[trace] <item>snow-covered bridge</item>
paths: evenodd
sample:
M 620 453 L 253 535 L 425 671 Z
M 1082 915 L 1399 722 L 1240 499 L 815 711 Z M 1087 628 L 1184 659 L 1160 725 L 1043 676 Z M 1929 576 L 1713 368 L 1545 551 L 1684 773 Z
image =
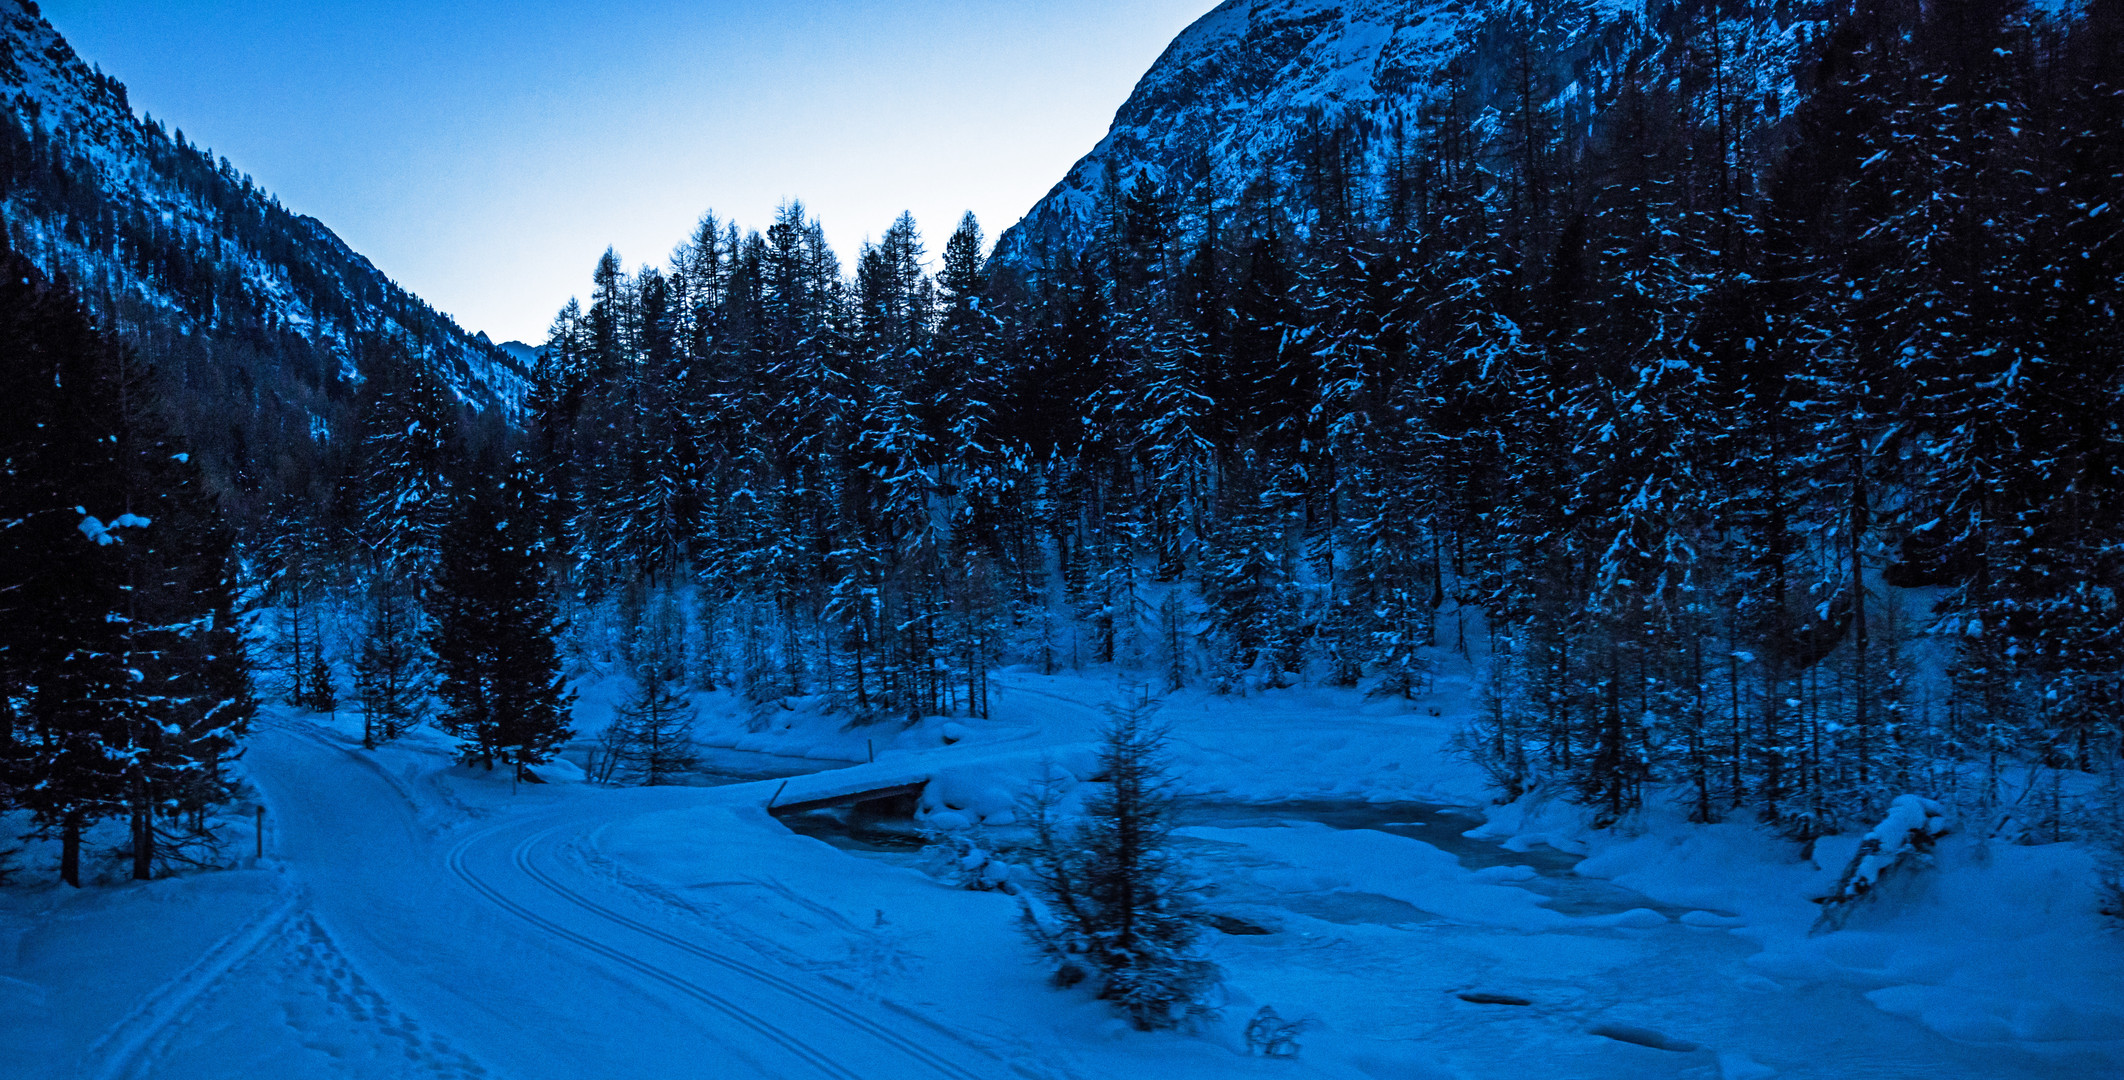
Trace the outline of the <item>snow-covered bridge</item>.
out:
M 765 803 L 767 811 L 775 816 L 894 799 L 918 799 L 932 778 L 929 769 L 908 764 L 872 764 L 795 777 L 778 783 Z

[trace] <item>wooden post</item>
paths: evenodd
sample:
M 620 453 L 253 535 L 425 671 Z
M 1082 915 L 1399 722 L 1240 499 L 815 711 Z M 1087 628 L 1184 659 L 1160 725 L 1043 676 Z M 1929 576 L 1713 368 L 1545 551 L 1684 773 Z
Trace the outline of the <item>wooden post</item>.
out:
M 870 739 L 866 739 L 866 745 L 869 762 L 875 764 L 875 759 L 874 740 Z
M 265 814 L 265 810 L 261 803 L 255 810 L 255 836 L 256 846 L 255 861 L 262 861 L 263 855 L 263 821 Z

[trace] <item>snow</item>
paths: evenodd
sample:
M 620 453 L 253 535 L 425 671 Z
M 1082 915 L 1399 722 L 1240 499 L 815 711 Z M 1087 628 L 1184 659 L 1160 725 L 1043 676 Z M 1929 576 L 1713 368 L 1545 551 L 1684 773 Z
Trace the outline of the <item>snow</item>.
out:
M 78 506 L 76 512 L 84 515 L 76 528 L 88 539 L 99 546 L 108 546 L 121 540 L 114 530 L 122 528 L 145 528 L 151 525 L 150 519 L 130 513 L 121 514 L 107 524 Z
M 1355 890 L 1390 897 L 1456 921 L 1532 931 L 1568 926 L 1577 921 L 1542 906 L 1538 894 L 1486 880 L 1447 853 L 1420 841 L 1368 830 L 1337 830 L 1325 825 L 1300 822 L 1284 828 L 1188 828 L 1181 834 L 1199 839 L 1242 846 L 1317 874 L 1317 887 Z
M 1442 104 L 1457 78 L 1481 93 L 1512 82 L 1509 41 L 1525 8 L 1496 0 L 1227 0 L 1186 29 L 1139 81 L 1106 134 L 996 245 L 998 261 L 1033 277 L 1086 248 L 1096 234 L 1109 178 L 1125 185 L 1144 173 L 1163 183 L 1200 184 L 1217 204 L 1238 209 L 1249 186 L 1264 180 L 1285 191 L 1302 182 L 1301 147 L 1316 123 L 1355 119 L 1358 212 L 1380 214 L 1397 145 Z M 1652 29 L 1668 16 L 1638 0 L 1600 0 L 1543 14 L 1558 40 L 1547 82 L 1558 127 L 1592 129 L 1629 69 L 1667 44 Z M 1726 23 L 1726 76 L 1773 119 L 1788 115 L 1807 99 L 1802 42 L 1820 40 L 1827 27 L 1760 4 L 1748 16 Z M 1479 135 L 1493 139 L 1504 114 L 1493 107 L 1472 118 Z M 1181 230 L 1199 229 L 1192 215 L 1182 215 Z M 1301 219 L 1290 225 L 1301 236 L 1310 226 Z
M 1284 1077 L 2030 1077 L 2113 1073 L 2124 1064 L 2124 1010 L 2113 977 L 2124 954 L 2095 913 L 2092 858 L 2079 845 L 2009 846 L 1949 833 L 1924 874 L 1885 876 L 1879 897 L 1840 932 L 1808 936 L 1817 906 L 1862 838 L 1823 838 L 1809 854 L 1747 822 L 1698 827 L 1657 805 L 1616 830 L 1591 831 L 1583 810 L 1551 797 L 1483 808 L 1479 774 L 1444 748 L 1472 701 L 1465 676 L 1448 668 L 1436 692 L 1408 703 L 1313 687 L 1227 698 L 1186 690 L 1160 710 L 1192 806 L 1177 841 L 1205 883 L 1208 908 L 1265 932 L 1210 935 L 1227 994 L 1220 1019 L 1200 1033 L 1138 1034 L 1082 991 L 1049 988 L 1016 931 L 1017 900 L 931 878 L 907 855 L 855 852 L 786 830 L 766 806 L 927 779 L 919 815 L 929 827 L 959 826 L 1006 859 L 1017 798 L 1044 779 L 1080 793 L 1098 783 L 1092 740 L 1118 685 L 1100 676 L 1003 672 L 992 717 L 854 728 L 804 702 L 758 732 L 728 695 L 701 695 L 700 737 L 717 766 L 771 777 L 810 762 L 816 773 L 718 786 L 617 790 L 582 784 L 576 747 L 528 786 L 448 763 L 446 739 L 427 731 L 371 754 L 358 750 L 355 721 L 273 711 L 243 762 L 267 807 L 267 858 L 231 871 L 74 891 L 36 882 L 0 892 L 0 1060 L 29 1063 L 10 1076 L 533 1077 L 639 1075 L 936 1077 L 1229 1077 L 1272 1066 L 1245 1057 L 1244 1023 L 1264 1006 L 1308 1027 L 1300 1056 L 1273 1066 Z M 616 679 L 583 684 L 576 727 L 596 731 Z M 1892 810 L 1888 827 L 1931 820 L 1916 800 Z
M 1938 802 L 1912 794 L 1905 794 L 1894 799 L 1884 820 L 1861 839 L 1859 847 L 1833 899 L 1840 903 L 1862 898 L 1879 884 L 1885 873 L 1906 864 L 1905 860 L 1929 852 L 1936 841 L 1948 832 L 1946 812 Z

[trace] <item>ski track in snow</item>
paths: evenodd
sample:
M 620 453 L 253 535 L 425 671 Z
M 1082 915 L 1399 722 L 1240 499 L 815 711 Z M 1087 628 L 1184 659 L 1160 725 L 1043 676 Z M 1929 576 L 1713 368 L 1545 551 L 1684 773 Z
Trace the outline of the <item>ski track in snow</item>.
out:
M 438 866 L 482 902 L 529 929 L 557 955 L 580 949 L 638 994 L 693 1005 L 715 1020 L 698 1026 L 703 1057 L 725 1066 L 716 1075 L 743 1075 L 739 1060 L 762 1076 L 865 1080 L 882 1075 L 974 1080 L 1007 1071 L 1044 1076 L 988 1057 L 969 1067 L 953 1055 L 978 1049 L 932 1022 L 886 1002 L 869 1002 L 897 1015 L 885 1021 L 834 999 L 830 988 L 813 989 L 766 966 L 713 950 L 594 897 L 545 864 L 562 844 L 600 826 L 608 818 L 571 801 L 561 807 L 568 820 L 551 825 L 551 814 L 515 813 L 488 825 L 489 810 L 462 802 L 438 779 L 421 786 L 317 723 L 290 717 L 272 728 L 306 750 L 360 763 L 360 773 L 382 784 L 420 835 L 439 842 L 466 821 L 485 826 L 449 844 Z M 366 977 L 329 929 L 331 919 L 306 895 L 330 884 L 305 881 L 151 996 L 91 1048 L 91 1080 L 190 1074 L 215 1058 L 215 1039 L 253 1039 L 260 996 L 276 999 L 289 1031 L 274 1036 L 300 1046 L 280 1052 L 324 1054 L 340 1073 L 367 1060 L 381 1074 L 475 1078 L 494 1074 L 416 1015 L 422 1010 L 396 1003 L 387 985 L 405 982 L 403 970 L 387 971 L 383 980 Z M 296 786 L 321 783 L 263 761 L 255 767 L 274 821 L 295 813 Z M 276 829 L 274 850 L 297 880 L 310 859 L 339 857 L 339 852 L 291 850 Z M 248 1018 L 234 1023 L 190 1015 L 210 999 Z M 643 944 L 699 962 L 697 971 L 644 955 Z M 447 957 L 432 957 L 420 966 L 429 978 L 449 979 Z M 893 1027 L 910 1021 L 940 1037 L 934 1043 Z M 587 1076 L 613 1063 L 580 1062 Z M 591 916 L 596 922 L 564 921 L 566 911 Z M 606 1012 L 605 1003 L 580 1002 L 587 1012 Z M 389 957 L 402 967 L 421 958 Z
M 856 1080 L 859 1075 L 823 1053 L 809 1043 L 703 987 L 592 938 L 569 929 L 508 898 L 500 890 L 465 867 L 464 858 L 467 847 L 491 836 L 491 832 L 469 838 L 451 850 L 449 864 L 453 872 L 487 900 L 550 936 L 617 963 L 696 1000 L 788 1050 L 825 1076 Z M 534 837 L 521 843 L 513 853 L 517 867 L 528 871 L 524 849 L 538 838 Z
M 532 851 L 569 827 L 561 826 L 542 831 L 520 841 L 510 853 L 514 868 L 559 898 L 611 924 L 672 947 L 726 971 L 776 991 L 791 1001 L 865 1034 L 938 1075 L 965 1080 L 980 1080 L 983 1074 L 963 1067 L 941 1054 L 821 995 L 764 969 L 702 947 L 590 899 L 533 863 Z M 500 826 L 467 838 L 453 848 L 448 859 L 451 871 L 492 903 L 547 934 L 623 966 L 699 1002 L 777 1044 L 825 1076 L 854 1080 L 873 1074 L 869 1060 L 853 1065 L 815 1046 L 811 1040 L 765 1018 L 700 983 L 650 963 L 624 949 L 569 928 L 516 901 L 466 866 L 466 852 L 508 828 Z
M 936 1051 L 822 995 L 760 967 L 702 947 L 594 901 L 571 888 L 551 874 L 534 866 L 529 857 L 530 848 L 561 831 L 558 827 L 528 839 L 515 850 L 516 864 L 525 874 L 565 900 L 612 923 L 671 946 L 718 967 L 778 991 L 797 1002 L 863 1032 L 913 1060 L 931 1067 L 939 1075 L 967 1080 L 981 1080 L 982 1074 L 963 1067 Z
M 1247 1068 L 1207 1041 L 1113 1043 L 1068 1019 L 1068 999 L 1053 998 L 1062 1026 L 1048 1033 L 1047 1016 L 909 981 L 923 964 L 956 974 L 949 948 L 906 948 L 907 920 L 859 919 L 875 886 L 905 903 L 905 883 L 843 881 L 829 863 L 789 862 L 779 833 L 728 832 L 732 811 L 770 788 L 591 790 L 568 785 L 522 789 L 438 765 L 440 743 L 361 751 L 346 730 L 283 714 L 261 729 L 249 767 L 269 806 L 269 862 L 283 880 L 257 910 L 95 1039 L 78 1075 L 98 1080 L 150 1077 L 420 1077 L 438 1080 L 651 1075 L 851 1079 L 1220 1075 Z M 1407 926 L 1318 924 L 1292 908 L 1285 933 L 1226 943 L 1254 997 L 1327 1006 L 1339 1020 L 1332 1058 L 1290 1064 L 1293 1076 L 1766 1076 L 1769 1069 L 1816 1077 L 1830 1060 L 1879 1076 L 2082 1076 L 2095 1058 L 2068 1053 L 2045 1062 L 2022 1053 L 1955 1044 L 1857 999 L 1864 985 L 1805 978 L 1768 979 L 1755 969 L 1760 945 L 1685 923 L 1619 928 L 1576 925 L 1539 934 L 1450 919 Z M 1260 862 L 1261 843 L 1295 838 L 1250 821 L 1233 825 L 1225 861 L 1266 885 L 1329 889 L 1320 858 Z M 1013 685 L 1041 713 L 1070 717 L 1063 734 L 1102 715 L 1090 685 L 1075 693 Z M 1175 748 L 1224 754 L 1209 731 L 1190 721 Z M 704 894 L 660 868 L 722 867 Z M 1247 747 L 1284 721 L 1268 713 L 1237 735 Z M 1542 1057 L 1544 1066 L 1480 1072 L 1513 1059 L 1513 1048 Z M 1023 740 L 1001 730 L 976 756 Z M 1401 992 L 1345 995 L 1352 984 Z M 661 816 L 698 807 L 707 817 Z
M 155 1049 L 167 1040 L 170 1030 L 181 1023 L 192 1008 L 255 954 L 279 937 L 303 909 L 301 894 L 285 890 L 276 901 L 266 906 L 252 919 L 214 944 L 190 967 L 159 987 L 87 1049 L 82 1075 L 92 1080 L 119 1080 L 140 1074 L 142 1065 L 153 1058 Z

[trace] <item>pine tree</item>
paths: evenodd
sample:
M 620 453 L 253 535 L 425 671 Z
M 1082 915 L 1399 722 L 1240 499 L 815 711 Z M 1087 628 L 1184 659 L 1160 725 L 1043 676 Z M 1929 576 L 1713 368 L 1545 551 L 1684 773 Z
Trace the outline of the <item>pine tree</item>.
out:
M 1381 446 L 1364 461 L 1342 469 L 1348 485 L 1346 562 L 1336 600 L 1341 610 L 1331 621 L 1342 666 L 1336 681 L 1352 686 L 1368 668 L 1379 676 L 1372 693 L 1412 698 L 1426 689 L 1432 665 L 1425 651 L 1433 643 L 1435 610 L 1443 599 L 1431 522 L 1435 516 L 1415 463 L 1421 445 L 1413 421 L 1414 402 L 1401 400 L 1382 417 Z
M 331 712 L 337 709 L 338 700 L 335 675 L 323 650 L 320 646 L 310 652 L 301 693 L 290 703 L 313 712 Z M 313 631 L 313 636 L 322 637 L 321 633 Z
M 1265 686 L 1278 686 L 1293 665 L 1292 626 L 1296 619 L 1294 590 L 1282 558 L 1283 530 L 1276 516 L 1276 495 L 1262 491 L 1257 466 L 1251 461 L 1224 486 L 1224 514 L 1203 562 L 1203 590 L 1211 606 L 1210 624 L 1222 656 L 1212 684 L 1221 692 L 1244 692 L 1249 676 L 1258 672 Z
M 19 805 L 31 810 L 38 835 L 60 839 L 60 878 L 79 886 L 84 835 L 98 820 L 123 813 L 131 819 L 133 877 L 148 878 L 163 858 L 191 859 L 195 841 L 209 841 L 205 810 L 229 794 L 221 766 L 233 753 L 253 710 L 230 539 L 188 453 L 167 434 L 146 377 L 120 345 L 93 328 L 72 294 L 9 252 L 0 284 L 0 349 L 13 359 L 0 378 L 13 406 L 0 423 L 0 532 L 0 692 L 5 694 L 4 778 Z
M 492 770 L 497 760 L 508 764 L 515 779 L 536 779 L 528 767 L 550 760 L 570 734 L 567 710 L 574 697 L 561 673 L 553 635 L 561 628 L 545 589 L 544 567 L 528 469 L 519 458 L 500 482 L 470 477 L 453 503 L 454 517 L 447 534 L 434 594 L 430 645 L 437 659 L 439 723 L 459 738 L 459 759 Z
M 0 335 L 4 335 L 8 400 L 0 446 L 8 482 L 0 485 L 0 535 L 8 547 L 0 556 L 0 662 L 6 663 L 10 711 L 17 716 L 10 784 L 20 805 L 32 812 L 38 836 L 61 838 L 61 880 L 79 886 L 82 837 L 89 826 L 123 808 L 125 793 L 132 691 L 124 670 L 123 564 L 115 547 L 127 529 L 117 527 L 125 492 L 116 428 L 119 414 L 113 346 L 97 337 L 69 292 L 50 283 L 10 250 L 0 284 Z
M 670 667 L 653 659 L 644 659 L 635 664 L 633 692 L 625 703 L 615 707 L 612 777 L 619 782 L 656 786 L 678 783 L 698 762 L 691 737 L 696 713 L 693 705 L 675 691 Z
M 325 657 L 324 615 L 338 563 L 318 515 L 291 494 L 278 499 L 271 508 L 257 548 L 273 601 L 269 663 L 282 702 L 311 711 L 329 711 L 337 701 L 329 664 Z
M 357 537 L 376 573 L 389 574 L 422 585 L 433 575 L 449 507 L 446 478 L 452 467 L 452 439 L 457 427 L 457 413 L 431 367 L 388 345 L 371 358 L 373 387 L 363 423 L 358 468 L 361 514 Z
M 363 744 L 371 749 L 401 736 L 429 717 L 432 682 L 431 659 L 422 636 L 424 623 L 412 584 L 392 576 L 373 576 L 362 606 L 360 636 L 353 649 L 353 686 L 357 705 L 363 715 Z
M 118 547 L 127 565 L 126 666 L 135 694 L 127 799 L 130 818 L 132 877 L 143 881 L 169 865 L 211 865 L 219 858 L 219 841 L 208 820 L 209 809 L 229 800 L 234 782 L 222 772 L 256 713 L 237 586 L 241 567 L 218 499 L 205 489 L 204 474 L 168 428 L 151 393 L 152 372 L 135 368 L 120 351 L 123 420 L 119 445 L 126 467 L 127 515 L 142 522 Z M 331 692 L 330 671 L 310 674 L 309 686 Z M 313 664 L 324 666 L 320 650 L 312 654 Z M 312 702 L 330 708 L 312 689 Z
M 698 761 L 691 733 L 697 711 L 681 692 L 685 656 L 683 619 L 676 599 L 666 592 L 658 594 L 647 606 L 630 644 L 628 662 L 635 688 L 626 702 L 615 707 L 613 727 L 607 737 L 610 779 L 652 787 L 677 783 Z
M 447 478 L 458 450 L 459 428 L 442 389 L 428 368 L 386 349 L 368 402 L 354 484 L 360 494 L 360 521 L 354 526 L 355 621 L 345 649 L 357 705 L 363 715 L 363 746 L 372 748 L 398 737 L 428 717 L 434 660 L 429 648 L 429 594 L 438 571 L 450 503 Z M 563 377 L 568 350 L 564 345 L 539 361 L 539 422 L 546 426 L 540 450 L 554 456 L 566 445 L 559 419 L 577 407 L 576 388 Z M 552 526 L 541 520 L 542 534 Z

